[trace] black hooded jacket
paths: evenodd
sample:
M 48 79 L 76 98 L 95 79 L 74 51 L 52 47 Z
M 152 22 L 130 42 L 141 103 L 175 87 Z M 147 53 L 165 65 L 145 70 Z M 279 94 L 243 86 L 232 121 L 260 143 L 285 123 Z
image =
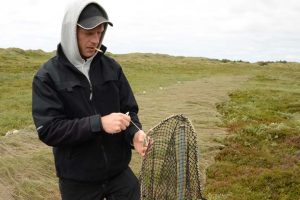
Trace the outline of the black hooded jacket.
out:
M 89 76 L 90 80 L 68 61 L 62 50 L 61 46 L 59 45 L 56 56 L 51 59 L 41 67 L 34 77 L 33 81 L 32 108 L 32 113 L 39 137 L 46 144 L 52 146 L 55 159 L 55 163 L 58 177 L 77 181 L 102 182 L 116 175 L 128 167 L 131 157 L 131 144 L 134 134 L 139 130 L 132 124 L 123 132 L 116 134 L 108 134 L 102 129 L 100 117 L 115 112 L 120 112 L 125 113 L 129 111 L 132 121 L 141 127 L 137 114 L 138 112 L 138 107 L 132 91 L 128 82 L 119 64 L 115 61 L 102 53 L 97 53 L 94 58 L 90 66 Z

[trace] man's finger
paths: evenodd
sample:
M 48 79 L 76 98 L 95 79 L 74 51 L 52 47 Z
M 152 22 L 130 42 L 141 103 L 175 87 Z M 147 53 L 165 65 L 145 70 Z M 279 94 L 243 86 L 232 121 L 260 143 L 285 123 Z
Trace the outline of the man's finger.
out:
M 142 154 L 141 154 L 143 157 L 147 155 L 150 150 L 152 149 L 154 141 L 149 136 L 148 138 L 148 142 L 146 146 L 144 146 L 142 150 Z

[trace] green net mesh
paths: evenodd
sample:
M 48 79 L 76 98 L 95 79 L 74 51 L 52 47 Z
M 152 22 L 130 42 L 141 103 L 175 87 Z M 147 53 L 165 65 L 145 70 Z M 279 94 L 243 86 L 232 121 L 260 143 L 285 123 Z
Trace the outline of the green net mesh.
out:
M 196 134 L 190 121 L 184 115 L 175 115 L 166 119 L 149 131 L 148 135 L 154 140 L 154 142 L 149 150 L 143 160 L 140 174 L 141 192 L 141 200 L 184 200 L 186 199 L 191 200 L 202 199 L 200 181 L 200 175 L 198 165 L 198 151 Z

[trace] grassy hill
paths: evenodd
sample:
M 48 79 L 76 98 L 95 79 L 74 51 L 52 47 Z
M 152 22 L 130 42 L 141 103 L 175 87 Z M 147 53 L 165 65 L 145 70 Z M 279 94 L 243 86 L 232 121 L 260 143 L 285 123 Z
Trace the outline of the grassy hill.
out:
M 8 130 L 23 128 L 33 123 L 30 115 L 31 109 L 31 84 L 33 76 L 35 72 L 39 67 L 41 63 L 50 57 L 54 53 L 46 53 L 40 50 L 32 51 L 25 51 L 21 49 L 13 48 L 8 49 L 0 49 L 0 135 L 5 134 Z
M 116 55 L 111 54 L 123 67 L 137 97 L 141 110 L 140 116 L 146 131 L 168 115 L 176 112 L 185 113 L 191 118 L 197 132 L 201 158 L 199 163 L 205 184 L 204 193 L 207 198 L 216 200 L 231 199 L 300 199 L 300 67 L 300 63 L 274 62 L 265 62 L 251 63 L 247 62 L 186 57 L 176 57 L 158 54 L 138 54 Z M 39 141 L 35 133 L 31 117 L 31 83 L 33 75 L 42 63 L 55 54 L 41 51 L 26 51 L 14 48 L 0 50 L 0 182 L 0 199 L 58 199 L 59 196 L 52 158 L 51 149 Z M 135 153 L 131 166 L 137 174 L 140 166 L 140 160 Z M 226 135 L 215 134 L 220 130 L 226 130 Z M 226 93 L 229 98 L 223 98 Z

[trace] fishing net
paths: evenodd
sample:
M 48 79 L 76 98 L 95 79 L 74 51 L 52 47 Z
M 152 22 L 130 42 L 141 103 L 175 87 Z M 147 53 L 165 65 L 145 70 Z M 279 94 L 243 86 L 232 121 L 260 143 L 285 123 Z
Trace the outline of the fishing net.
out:
M 203 199 L 201 193 L 199 168 L 198 167 L 198 151 L 196 134 L 190 121 L 184 115 L 175 115 L 166 119 L 149 131 L 148 135 L 155 141 L 149 149 L 143 160 L 140 174 L 141 192 L 141 200 L 196 200 Z

